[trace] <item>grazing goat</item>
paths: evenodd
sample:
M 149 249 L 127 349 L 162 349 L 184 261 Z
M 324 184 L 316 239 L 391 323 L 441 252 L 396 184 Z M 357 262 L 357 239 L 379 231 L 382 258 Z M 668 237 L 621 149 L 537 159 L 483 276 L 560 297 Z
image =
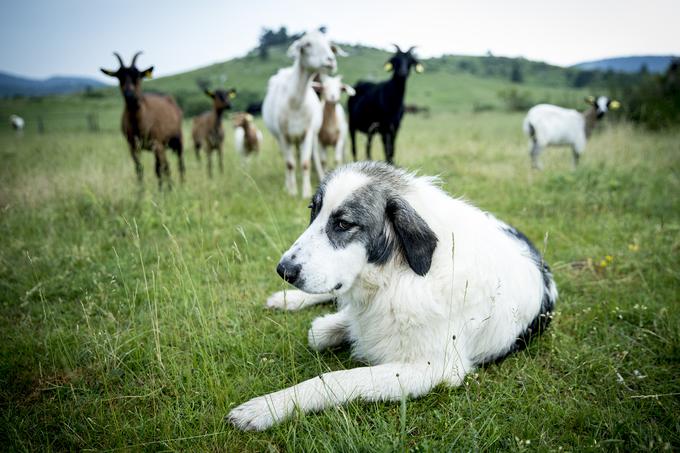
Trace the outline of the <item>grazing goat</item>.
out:
M 142 52 L 137 52 L 133 57 L 129 67 L 125 66 L 119 54 L 114 52 L 120 66 L 117 71 L 100 68 L 104 74 L 118 79 L 121 92 L 125 101 L 125 106 L 122 118 L 122 131 L 128 143 L 135 166 L 139 182 L 143 181 L 143 168 L 140 161 L 140 153 L 142 149 L 152 151 L 155 156 L 155 167 L 159 188 L 162 188 L 164 178 L 169 189 L 171 186 L 170 171 L 165 152 L 166 146 L 177 152 L 180 178 L 183 183 L 185 170 L 183 158 L 182 128 L 182 111 L 171 96 L 151 93 L 142 93 L 141 82 L 143 78 L 151 78 L 153 66 L 141 71 L 136 68 L 136 59 Z
M 25 122 L 23 118 L 17 115 L 13 114 L 9 116 L 10 122 L 10 124 L 13 130 L 15 130 L 17 134 L 21 134 L 22 133 L 25 126 Z
M 277 141 L 284 156 L 286 168 L 285 186 L 289 194 L 297 196 L 297 185 L 295 172 L 296 160 L 294 153 L 295 149 L 299 149 L 302 172 L 302 197 L 310 197 L 312 193 L 310 160 L 315 151 L 317 135 L 322 122 L 322 114 L 320 102 L 312 87 L 313 76 L 318 73 L 334 73 L 337 67 L 336 56 L 345 54 L 338 46 L 331 44 L 328 38 L 321 31 L 311 31 L 292 43 L 288 50 L 288 55 L 295 59 L 293 66 L 281 69 L 269 79 L 266 95 L 262 107 L 263 121 Z M 317 158 L 315 158 L 318 172 L 323 173 Z
M 192 130 L 192 136 L 197 159 L 200 160 L 200 149 L 203 148 L 206 154 L 208 174 L 212 178 L 212 151 L 217 150 L 220 173 L 223 173 L 223 151 L 224 131 L 222 123 L 222 115 L 224 111 L 231 108 L 231 100 L 236 94 L 236 90 L 233 88 L 228 90 L 223 90 L 219 89 L 214 91 L 204 90 L 205 94 L 213 100 L 213 108 L 194 118 Z
M 340 102 L 342 92 L 346 92 L 348 96 L 352 97 L 355 93 L 354 89 L 349 85 L 342 83 L 342 76 L 333 77 L 325 75 L 320 78 L 320 82 L 313 82 L 313 87 L 321 96 L 323 117 L 321 127 L 318 134 L 319 146 L 320 144 L 319 156 L 324 167 L 327 157 L 327 147 L 332 147 L 335 151 L 335 160 L 336 166 L 342 164 L 344 157 L 345 144 L 347 139 L 348 127 L 344 110 Z
M 233 117 L 234 131 L 234 142 L 236 152 L 243 157 L 259 151 L 263 138 L 261 131 L 258 130 L 254 123 L 253 116 L 248 113 L 238 113 Z
M 414 46 L 404 52 L 396 45 L 396 52 L 385 65 L 385 71 L 393 71 L 392 79 L 379 83 L 360 81 L 354 87 L 357 94 L 348 100 L 349 126 L 353 157 L 356 161 L 356 131 L 358 130 L 367 134 L 366 154 L 368 159 L 371 159 L 371 143 L 373 134 L 377 132 L 381 135 L 387 162 L 392 163 L 394 159 L 394 149 L 396 137 L 404 111 L 403 101 L 406 89 L 406 83 L 412 66 L 419 73 L 425 70 L 412 53 Z
M 575 110 L 548 104 L 540 104 L 531 108 L 524 120 L 523 125 L 524 132 L 530 139 L 530 154 L 533 168 L 541 169 L 538 159 L 540 154 L 546 146 L 555 145 L 568 145 L 572 147 L 574 168 L 578 165 L 580 157 L 585 150 L 586 142 L 590 136 L 598 120 L 602 118 L 609 109 L 614 110 L 620 108 L 620 103 L 603 96 L 596 97 L 588 96 L 585 100 L 591 107 L 582 113 Z

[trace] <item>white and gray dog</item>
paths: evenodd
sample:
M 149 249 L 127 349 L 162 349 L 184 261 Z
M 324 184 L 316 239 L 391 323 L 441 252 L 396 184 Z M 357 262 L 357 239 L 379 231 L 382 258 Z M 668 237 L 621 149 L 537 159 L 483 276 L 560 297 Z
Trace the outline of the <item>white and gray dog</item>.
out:
M 285 280 L 300 289 L 274 293 L 266 303 L 272 308 L 294 310 L 335 299 L 339 311 L 315 319 L 308 333 L 309 346 L 319 351 L 346 343 L 351 344 L 353 357 L 369 366 L 325 373 L 286 389 L 253 399 L 231 410 L 229 420 L 242 429 L 263 430 L 291 415 L 297 407 L 304 412 L 317 411 L 353 400 L 396 400 L 423 395 L 440 383 L 456 386 L 477 366 L 498 360 L 524 347 L 530 338 L 547 327 L 558 293 L 550 271 L 537 250 L 521 232 L 464 201 L 452 198 L 438 187 L 434 178 L 419 177 L 383 163 L 363 162 L 340 167 L 325 178 L 312 199 L 310 226 L 283 256 L 276 270 Z

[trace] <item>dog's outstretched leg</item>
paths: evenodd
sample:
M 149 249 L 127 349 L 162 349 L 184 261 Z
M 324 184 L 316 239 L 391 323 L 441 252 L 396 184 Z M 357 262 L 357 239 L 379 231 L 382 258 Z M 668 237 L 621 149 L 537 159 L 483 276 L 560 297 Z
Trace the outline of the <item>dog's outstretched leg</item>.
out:
M 319 411 L 325 408 L 342 404 L 354 399 L 361 399 L 365 401 L 396 401 L 406 397 L 418 397 L 428 392 L 436 385 L 442 382 L 461 384 L 462 376 L 454 380 L 443 375 L 442 368 L 432 363 L 389 363 L 380 365 L 326 373 L 283 390 L 253 399 L 233 409 L 229 415 L 229 420 L 239 428 L 246 430 L 264 430 L 290 416 L 296 406 L 303 412 Z
M 349 321 L 345 310 L 342 311 L 318 317 L 312 322 L 312 325 L 308 332 L 308 339 L 310 347 L 318 351 L 338 346 L 349 339 L 348 335 Z
M 328 293 L 320 294 L 311 294 L 298 290 L 284 290 L 272 294 L 267 300 L 266 304 L 268 308 L 277 309 L 281 309 L 293 311 L 334 300 L 334 296 Z

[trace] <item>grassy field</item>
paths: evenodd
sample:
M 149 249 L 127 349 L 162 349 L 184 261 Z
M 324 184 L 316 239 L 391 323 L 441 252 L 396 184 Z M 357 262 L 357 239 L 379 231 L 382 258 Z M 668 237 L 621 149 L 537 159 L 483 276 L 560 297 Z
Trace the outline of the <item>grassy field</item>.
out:
M 482 113 L 435 111 L 429 119 L 407 116 L 397 143 L 397 162 L 404 167 L 442 176 L 444 187 L 517 226 L 538 244 L 547 237 L 546 258 L 553 268 L 561 296 L 552 328 L 527 350 L 469 376 L 462 388 L 439 387 L 424 398 L 399 404 L 355 403 L 319 414 L 300 415 L 265 433 L 241 433 L 225 423 L 225 416 L 234 405 L 326 371 L 357 366 L 346 351 L 316 354 L 306 346 L 306 332 L 312 318 L 333 308 L 320 307 L 296 314 L 266 311 L 263 304 L 268 294 L 285 287 L 274 271 L 280 255 L 307 225 L 307 200 L 289 198 L 283 191 L 283 161 L 268 134 L 262 155 L 245 164 L 236 159 L 228 133 L 225 174 L 208 180 L 204 166 L 187 151 L 187 182 L 168 193 L 157 192 L 151 154 L 145 152 L 145 190 L 139 191 L 125 143 L 117 130 L 120 101 L 88 100 L 102 112 L 103 132 L 90 134 L 64 124 L 40 136 L 29 129 L 23 137 L 0 132 L 0 407 L 0 445 L 9 450 L 120 449 L 139 450 L 379 451 L 402 450 L 680 450 L 680 178 L 680 132 L 651 134 L 622 123 L 604 124 L 593 138 L 580 167 L 573 172 L 569 149 L 552 149 L 544 154 L 545 171 L 531 172 L 519 114 L 496 112 Z M 79 100 L 45 101 L 41 108 L 76 111 Z M 2 104 L 0 110 L 37 111 L 31 100 Z M 176 159 L 170 158 L 176 181 Z

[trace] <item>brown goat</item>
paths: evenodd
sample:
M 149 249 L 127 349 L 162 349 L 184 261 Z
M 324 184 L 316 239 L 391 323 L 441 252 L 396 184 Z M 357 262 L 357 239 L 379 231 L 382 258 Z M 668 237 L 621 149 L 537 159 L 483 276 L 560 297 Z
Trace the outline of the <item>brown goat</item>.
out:
M 160 94 L 142 93 L 141 82 L 143 78 L 151 78 L 153 66 L 141 71 L 136 68 L 136 59 L 142 52 L 137 52 L 134 56 L 129 67 L 125 66 L 119 54 L 114 52 L 120 66 L 118 70 L 114 71 L 101 68 L 102 73 L 118 79 L 121 92 L 125 101 L 125 107 L 122 118 L 122 131 L 128 143 L 135 166 L 138 179 L 141 183 L 143 179 L 143 168 L 140 161 L 140 150 L 151 150 L 155 156 L 155 168 L 160 189 L 164 178 L 169 189 L 171 186 L 170 171 L 164 150 L 168 147 L 177 153 L 179 165 L 180 178 L 183 183 L 185 170 L 183 158 L 182 128 L 182 112 L 172 97 Z
M 231 100 L 236 94 L 236 90 L 232 88 L 228 90 L 223 90 L 219 89 L 214 91 L 204 90 L 205 94 L 213 99 L 213 108 L 194 118 L 193 122 L 192 135 L 197 159 L 200 159 L 200 149 L 203 148 L 206 154 L 208 169 L 208 175 L 212 178 L 212 151 L 217 150 L 220 173 L 223 173 L 223 152 L 224 130 L 222 124 L 222 115 L 224 111 L 231 108 Z
M 234 143 L 237 153 L 244 157 L 259 151 L 260 145 L 262 141 L 262 134 L 256 127 L 252 115 L 248 113 L 236 113 L 233 118 L 233 124 L 235 129 L 234 134 Z

